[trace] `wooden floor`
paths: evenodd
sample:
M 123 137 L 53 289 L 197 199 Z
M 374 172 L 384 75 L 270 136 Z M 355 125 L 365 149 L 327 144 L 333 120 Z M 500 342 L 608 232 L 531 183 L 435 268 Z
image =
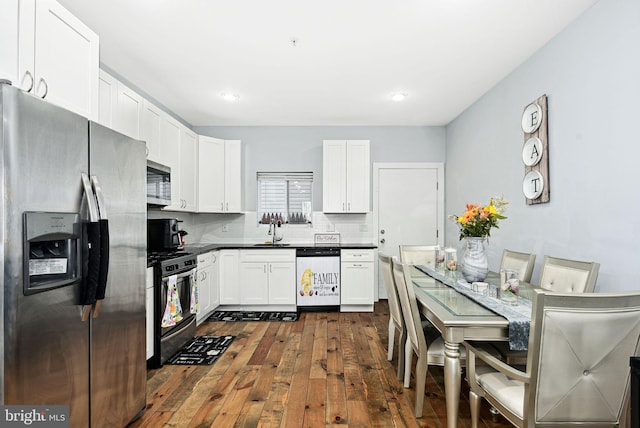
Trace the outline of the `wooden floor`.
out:
M 375 313 L 305 312 L 297 322 L 204 322 L 198 329 L 198 335 L 233 335 L 237 337 L 225 354 L 211 366 L 166 366 L 148 372 L 147 411 L 130 427 L 322 427 L 329 426 L 352 427 L 447 427 L 443 385 L 443 371 L 441 367 L 429 367 L 423 416 L 417 419 L 412 415 L 416 388 L 406 389 L 396 380 L 395 359 L 390 363 L 386 360 L 389 315 L 386 300 L 375 304 Z M 458 427 L 470 427 L 468 389 L 463 381 Z M 485 401 L 482 408 L 482 427 L 510 427 L 501 416 L 492 416 Z

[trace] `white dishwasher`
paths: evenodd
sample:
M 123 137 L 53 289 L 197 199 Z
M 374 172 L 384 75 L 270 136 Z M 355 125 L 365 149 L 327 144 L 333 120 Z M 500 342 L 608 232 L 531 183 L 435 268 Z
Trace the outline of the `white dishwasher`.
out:
M 340 307 L 340 249 L 336 247 L 308 247 L 297 249 L 296 254 L 296 286 L 297 308 L 302 311 L 338 311 Z

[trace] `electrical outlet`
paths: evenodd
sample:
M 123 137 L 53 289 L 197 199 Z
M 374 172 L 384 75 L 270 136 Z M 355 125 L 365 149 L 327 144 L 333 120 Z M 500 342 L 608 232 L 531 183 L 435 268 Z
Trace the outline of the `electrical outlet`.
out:
M 222 228 L 222 232 L 228 232 L 229 228 L 229 225 L 227 224 L 223 224 Z

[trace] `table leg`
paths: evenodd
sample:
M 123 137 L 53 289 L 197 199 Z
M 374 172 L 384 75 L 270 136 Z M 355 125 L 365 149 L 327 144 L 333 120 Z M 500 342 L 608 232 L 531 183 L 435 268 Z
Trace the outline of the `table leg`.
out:
M 461 385 L 461 373 L 459 343 L 445 342 L 444 380 L 445 386 L 445 393 L 447 420 L 447 428 L 456 428 L 458 421 L 459 400 Z

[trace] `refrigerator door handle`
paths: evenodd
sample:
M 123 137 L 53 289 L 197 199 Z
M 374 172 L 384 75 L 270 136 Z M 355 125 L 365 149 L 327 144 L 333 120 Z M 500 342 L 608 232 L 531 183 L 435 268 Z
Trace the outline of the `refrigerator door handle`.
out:
M 83 305 L 82 310 L 82 321 L 86 321 L 88 318 L 93 305 L 96 301 L 96 295 L 100 270 L 100 230 L 98 212 L 95 198 L 89 178 L 87 174 L 82 173 L 82 183 L 89 213 L 89 222 L 84 222 L 83 226 L 87 244 L 87 250 L 84 257 L 83 263 L 86 267 L 86 275 L 80 297 L 80 304 Z
M 96 292 L 96 301 L 93 316 L 96 319 L 99 315 L 101 306 L 106 294 L 108 275 L 110 248 L 109 243 L 109 226 L 106 211 L 106 205 L 104 201 L 104 197 L 97 175 L 91 176 L 91 182 L 96 198 L 100 219 L 99 218 L 100 241 L 100 260 L 98 280 Z

